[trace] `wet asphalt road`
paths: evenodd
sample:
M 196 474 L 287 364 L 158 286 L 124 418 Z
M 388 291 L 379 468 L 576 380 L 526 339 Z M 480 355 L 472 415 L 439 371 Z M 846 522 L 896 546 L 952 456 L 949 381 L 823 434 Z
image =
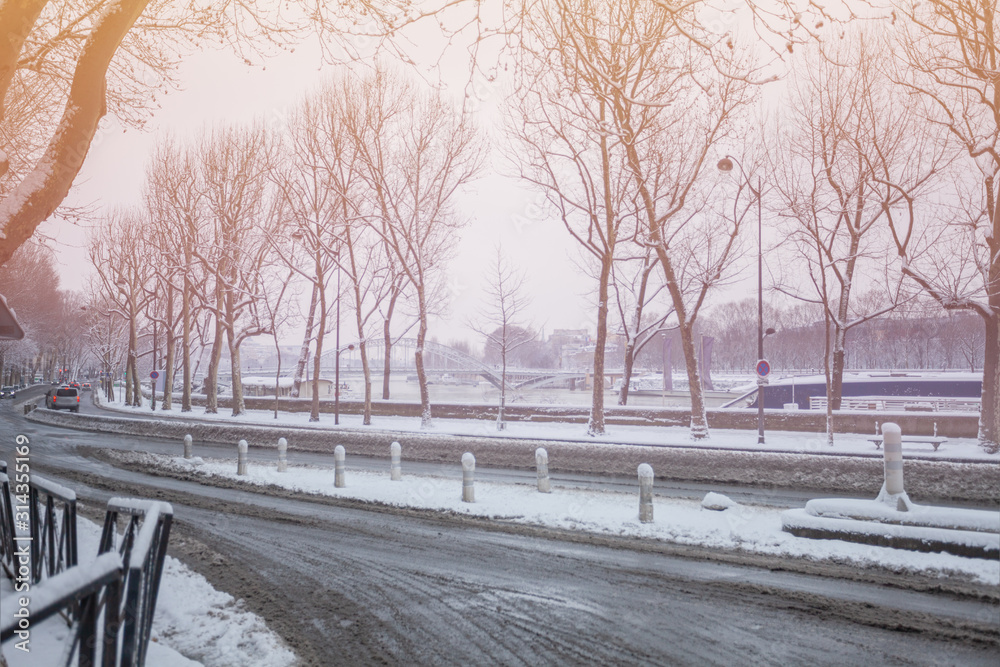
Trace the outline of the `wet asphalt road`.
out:
M 999 612 L 995 601 L 903 589 L 892 573 L 842 579 L 843 570 L 785 572 L 778 563 L 751 566 L 715 560 L 698 550 L 644 551 L 616 544 L 569 541 L 529 529 L 497 530 L 488 523 L 373 510 L 355 506 L 260 495 L 116 469 L 77 450 L 78 445 L 147 449 L 153 444 L 135 439 L 75 432 L 25 422 L 6 401 L 0 405 L 0 454 L 7 456 L 18 432 L 31 438 L 33 468 L 71 486 L 87 504 L 98 507 L 112 494 L 136 494 L 169 499 L 175 510 L 174 553 L 264 617 L 308 664 L 608 664 L 996 664 Z

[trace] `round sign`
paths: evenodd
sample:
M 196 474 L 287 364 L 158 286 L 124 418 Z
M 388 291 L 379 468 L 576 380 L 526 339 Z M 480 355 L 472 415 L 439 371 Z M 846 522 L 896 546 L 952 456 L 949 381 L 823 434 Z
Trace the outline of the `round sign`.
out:
M 757 362 L 756 369 L 756 373 L 759 377 L 763 378 L 767 376 L 770 372 L 770 366 L 768 361 L 762 359 Z
M 156 380 L 159 376 L 159 373 L 155 370 L 150 373 L 151 380 L 152 379 Z

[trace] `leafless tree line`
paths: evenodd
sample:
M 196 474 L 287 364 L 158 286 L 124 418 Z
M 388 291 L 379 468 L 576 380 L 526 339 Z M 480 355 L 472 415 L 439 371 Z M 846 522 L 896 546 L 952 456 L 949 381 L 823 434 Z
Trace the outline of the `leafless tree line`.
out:
M 95 298 L 110 299 L 130 326 L 125 401 L 132 406 L 141 403 L 137 362 L 139 332 L 157 331 L 163 352 L 155 367 L 162 370 L 166 387 L 173 387 L 175 367 L 182 371 L 182 411 L 190 410 L 196 350 L 207 353 L 204 387 L 208 412 L 217 412 L 217 379 L 224 348 L 230 362 L 234 415 L 244 413 L 239 347 L 252 336 L 271 335 L 277 344 L 278 328 L 289 321 L 295 290 L 303 286 L 309 297 L 304 340 L 294 382 L 297 394 L 308 355 L 313 356 L 312 419 L 319 420 L 320 361 L 328 347 L 327 334 L 339 330 L 341 302 L 353 316 L 350 339 L 358 342 L 365 374 L 365 424 L 371 421 L 372 381 L 365 347 L 370 339 L 381 334 L 388 350 L 393 315 L 412 315 L 418 341 L 426 339 L 429 317 L 439 306 L 442 271 L 464 222 L 452 204 L 456 193 L 478 173 L 483 144 L 468 119 L 440 96 L 382 68 L 364 75 L 336 77 L 300 103 L 291 116 L 286 132 L 267 131 L 260 125 L 214 128 L 189 145 L 168 137 L 161 143 L 148 169 L 143 208 L 114 212 L 91 239 L 90 256 L 102 283 Z M 422 344 L 415 352 L 426 424 L 431 418 L 427 379 L 422 364 Z M 172 398 L 168 390 L 162 408 L 171 408 Z M 343 351 L 338 336 L 332 353 Z M 388 367 L 383 394 L 388 394 Z
M 207 38 L 227 40 L 248 57 L 262 57 L 259 45 L 291 43 L 305 30 L 317 30 L 333 44 L 360 6 L 373 19 L 371 32 L 399 54 L 397 37 L 407 24 L 458 11 L 452 40 L 469 29 L 476 47 L 498 37 L 513 75 L 509 129 L 513 171 L 542 192 L 582 251 L 595 280 L 596 375 L 603 375 L 603 350 L 614 296 L 633 350 L 658 329 L 677 328 L 692 392 L 692 437 L 708 437 L 693 341 L 710 290 L 734 276 L 756 202 L 781 240 L 767 247 L 769 287 L 821 309 L 830 410 L 834 409 L 852 330 L 924 295 L 949 311 L 971 312 L 982 321 L 984 379 L 980 439 L 986 448 L 998 447 L 1000 424 L 1000 117 L 996 8 L 994 0 L 890 0 L 857 3 L 812 4 L 801 14 L 790 2 L 762 4 L 747 0 L 721 10 L 705 0 L 676 4 L 633 0 L 603 4 L 592 0 L 504 1 L 496 22 L 487 21 L 479 3 L 442 3 L 418 12 L 392 0 L 280 15 L 240 1 L 223 9 L 145 0 L 89 3 L 34 1 L 0 4 L 0 24 L 12 27 L 0 50 L 0 128 L 5 139 L 0 160 L 0 261 L 5 261 L 63 201 L 109 107 L 125 120 L 138 123 L 185 45 Z M 344 229 L 335 245 L 313 233 L 310 274 L 321 312 L 330 265 L 351 276 L 360 337 L 377 310 L 384 326 L 396 299 L 412 302 L 418 340 L 424 340 L 436 274 L 461 216 L 446 197 L 474 176 L 480 160 L 466 117 L 436 114 L 433 101 L 402 103 L 375 79 L 364 82 L 358 116 L 345 111 L 344 149 L 321 165 L 341 210 L 326 222 Z M 263 233 L 270 223 L 283 230 L 294 191 L 278 196 L 269 163 L 282 163 L 278 147 L 228 151 L 212 137 L 216 153 L 210 163 L 195 157 L 200 206 L 212 215 L 198 230 L 211 238 L 183 261 L 133 270 L 125 263 L 104 285 L 118 312 L 155 308 L 149 319 L 171 336 L 176 318 L 211 343 L 210 369 L 225 344 L 235 356 L 244 337 L 273 330 L 261 317 L 266 280 L 253 274 L 257 258 L 278 255 L 240 247 L 259 236 L 305 253 L 308 234 Z M 377 279 L 384 307 L 361 306 L 367 254 L 342 253 L 348 235 L 366 249 L 381 246 L 392 276 Z M 448 132 L 451 150 L 467 157 L 439 180 L 409 180 L 429 158 L 427 138 Z M 751 112 L 772 74 L 785 71 L 782 105 L 761 122 Z M 195 274 L 200 266 L 204 297 L 175 308 L 172 289 Z M 603 433 L 603 393 L 595 386 L 589 431 Z M 727 153 L 738 159 L 741 174 L 722 177 L 713 167 Z M 211 189 L 243 170 L 251 176 L 243 189 Z M 750 39 L 737 33 L 733 19 L 742 11 L 756 29 Z M 141 276 L 152 269 L 166 287 L 152 296 Z M 670 316 L 655 325 L 641 311 L 648 308 Z M 315 338 L 322 337 L 328 313 L 320 312 Z M 473 60 L 491 78 L 501 69 Z M 402 137 L 390 151 L 378 137 Z M 422 385 L 425 423 L 430 421 L 429 400 Z M 239 130 L 250 145 L 257 130 Z M 135 344 L 125 362 L 134 368 Z

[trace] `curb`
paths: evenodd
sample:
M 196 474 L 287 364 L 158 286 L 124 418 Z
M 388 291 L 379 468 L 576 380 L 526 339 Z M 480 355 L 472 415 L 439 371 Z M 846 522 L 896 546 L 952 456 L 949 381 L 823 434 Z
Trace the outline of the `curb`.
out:
M 34 410 L 25 418 L 34 422 L 101 433 L 177 439 L 179 453 L 183 453 L 183 437 L 189 433 L 195 441 L 234 445 L 243 438 L 253 447 L 276 449 L 278 438 L 286 437 L 289 451 L 305 451 L 332 454 L 336 445 L 343 445 L 354 455 L 388 458 L 390 442 L 401 441 L 406 459 L 432 463 L 457 462 L 465 452 L 472 452 L 481 466 L 532 470 L 535 450 L 543 446 L 549 453 L 551 472 L 633 476 L 639 464 L 648 462 L 662 479 L 767 487 L 805 487 L 813 491 L 867 496 L 876 492 L 884 482 L 882 458 L 724 450 L 681 447 L 610 444 L 602 446 L 548 440 L 497 438 L 390 431 L 326 430 L 217 423 L 210 424 L 175 420 L 135 419 Z M 1000 502 L 1000 466 L 992 463 L 956 463 L 925 461 L 907 461 L 907 488 L 913 496 L 929 501 L 953 501 L 994 504 Z

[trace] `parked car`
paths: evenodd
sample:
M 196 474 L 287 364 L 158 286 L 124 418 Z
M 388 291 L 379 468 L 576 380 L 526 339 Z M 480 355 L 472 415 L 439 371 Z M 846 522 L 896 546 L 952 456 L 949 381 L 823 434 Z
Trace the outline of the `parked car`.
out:
M 16 390 L 14 386 L 4 386 L 0 388 L 0 399 L 7 398 L 16 398 Z
M 74 412 L 79 412 L 80 394 L 80 390 L 76 388 L 68 386 L 63 386 L 56 389 L 51 389 L 46 395 L 46 407 L 50 409 L 56 410 L 64 408 L 69 409 Z

